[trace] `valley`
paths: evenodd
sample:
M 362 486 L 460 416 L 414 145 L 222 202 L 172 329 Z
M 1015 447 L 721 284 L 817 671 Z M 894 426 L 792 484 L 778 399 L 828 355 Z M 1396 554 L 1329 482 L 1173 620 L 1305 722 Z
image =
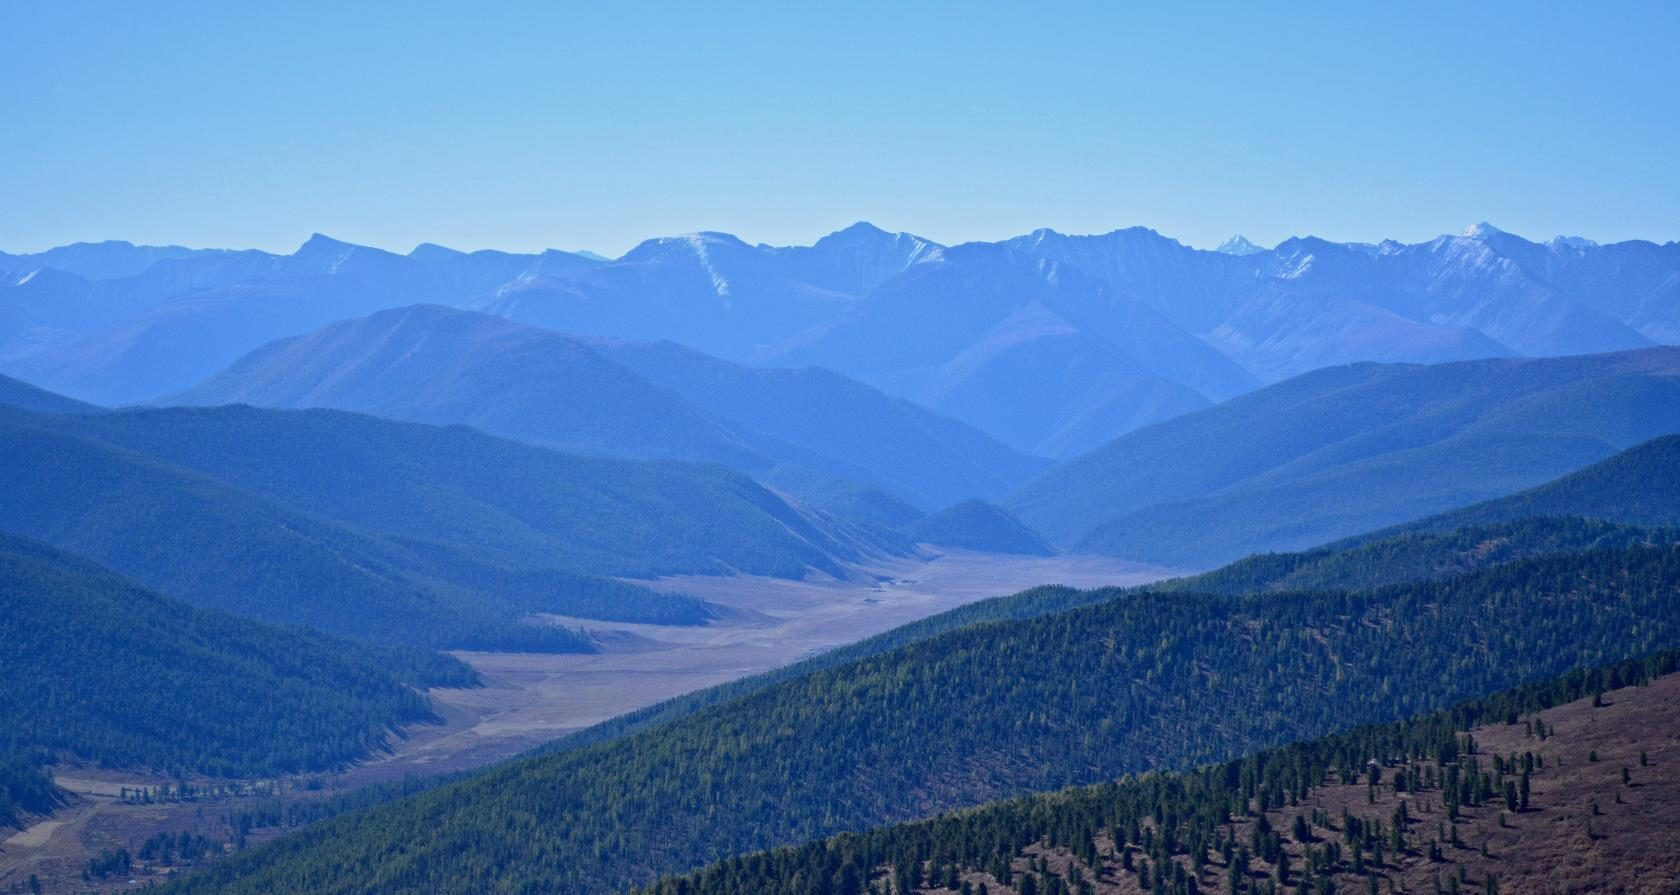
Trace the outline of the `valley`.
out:
M 4 895 L 1680 895 L 1680 219 L 1679 4 L 1312 4 L 451 4 L 1 3 L 7 136 L 0 144 L 0 865 Z
M 608 623 L 595 619 L 554 617 L 550 620 L 589 631 L 602 645 L 596 653 L 453 652 L 480 675 L 480 687 L 429 689 L 439 723 L 415 725 L 389 741 L 389 752 L 336 772 L 239 781 L 257 794 L 133 804 L 118 798 L 123 788 L 177 786 L 178 778 L 87 767 L 55 768 L 55 782 L 76 796 L 69 806 L 0 842 L 0 892 L 35 875 L 54 884 L 50 891 L 80 891 L 85 863 L 103 851 L 134 850 L 160 832 L 200 834 L 220 844 L 235 839 L 237 815 L 287 803 L 307 803 L 367 787 L 472 770 L 514 756 L 590 726 L 676 696 L 761 673 L 977 601 L 1053 581 L 1080 588 L 1139 585 L 1174 575 L 1176 571 L 1103 557 L 1003 555 L 924 547 L 924 556 L 880 561 L 851 569 L 849 576 L 794 580 L 763 577 L 676 576 L 638 584 L 698 597 L 727 610 L 706 626 L 674 626 Z M 127 879 L 154 879 L 168 871 L 141 872 L 137 862 L 130 873 L 94 881 L 94 888 L 128 888 Z M 286 832 L 286 826 L 248 830 L 244 841 L 254 844 Z

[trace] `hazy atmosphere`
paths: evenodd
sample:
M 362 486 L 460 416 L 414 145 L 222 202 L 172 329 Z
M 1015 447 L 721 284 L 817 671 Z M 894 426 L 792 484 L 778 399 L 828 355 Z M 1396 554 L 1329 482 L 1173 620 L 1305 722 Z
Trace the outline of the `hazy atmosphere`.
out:
M 1680 6 L 1350 5 L 557 5 L 0 3 L 6 138 L 0 148 L 0 895 L 496 892 L 578 895 L 1344 895 L 1680 892 L 1680 281 Z
M 1341 241 L 1422 240 L 1486 219 L 1534 240 L 1576 234 L 1602 241 L 1679 238 L 1680 175 L 1673 164 L 1680 71 L 1671 43 L 1680 15 L 1673 3 L 1618 3 L 1599 9 L 1507 3 L 1388 6 L 1215 4 L 1192 9 L 1076 3 L 1037 10 L 1001 3 L 808 9 L 776 4 L 492 4 L 487 8 L 302 3 L 262 10 L 203 3 L 133 4 L 11 3 L 0 73 L 16 134 L 0 150 L 0 189 L 13 213 L 0 216 L 0 249 L 18 253 L 86 239 L 288 251 L 314 231 L 399 252 L 428 241 L 465 249 L 588 249 L 614 258 L 648 235 L 718 229 L 769 244 L 807 243 L 856 219 L 950 243 L 1000 239 L 1043 226 L 1082 234 L 1141 224 L 1205 249 L 1238 232 L 1263 245 L 1306 233 Z

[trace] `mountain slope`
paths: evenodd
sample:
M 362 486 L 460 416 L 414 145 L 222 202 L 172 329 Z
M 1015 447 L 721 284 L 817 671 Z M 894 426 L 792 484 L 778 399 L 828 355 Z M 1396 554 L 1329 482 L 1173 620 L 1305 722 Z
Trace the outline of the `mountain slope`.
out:
M 654 386 L 575 339 L 497 317 L 436 306 L 412 306 L 330 325 L 310 334 L 265 345 L 193 389 L 159 402 L 195 406 L 241 403 L 280 408 L 334 408 L 423 423 L 470 425 L 491 433 L 568 450 L 643 458 L 674 458 L 718 462 L 742 469 L 769 465 L 731 433 L 670 392 Z
M 1427 532 L 1414 525 L 1355 538 L 1300 553 L 1264 554 L 1247 557 L 1214 571 L 1151 585 L 1149 589 L 1236 595 L 1305 590 L 1340 590 L 1377 587 L 1445 578 L 1534 557 L 1680 543 L 1680 528 L 1649 529 L 1573 517 L 1524 517 L 1512 521 Z
M 1525 489 L 1609 456 L 1619 450 L 1680 428 L 1680 349 L 1653 350 L 1553 359 L 1480 361 L 1432 366 L 1354 365 L 1307 374 L 1197 413 L 1129 434 L 1042 476 L 1013 493 L 1004 504 L 1055 544 L 1170 564 L 1211 566 L 1253 552 L 1299 549 Z
M 1680 437 L 1664 436 L 1636 446 L 1556 480 L 1525 491 L 1413 522 L 1401 527 L 1406 532 L 1440 532 L 1468 525 L 1483 525 L 1530 517 L 1569 515 L 1631 525 L 1654 526 L 1680 526 Z
M 161 260 L 133 277 L 92 282 L 64 276 L 45 289 L 38 275 L 22 288 L 0 289 L 0 307 L 10 307 L 20 316 L 11 344 L 0 348 L 6 371 L 77 398 L 105 404 L 133 403 L 189 388 L 253 349 L 274 339 L 296 335 L 345 317 L 418 302 L 462 303 L 514 277 L 594 265 L 570 255 L 575 265 L 554 262 L 555 253 L 526 256 L 422 251 L 409 257 L 315 235 L 290 256 L 258 252 L 226 252 Z
M 7 636 L 0 638 L 0 676 L 29 685 L 0 689 L 0 711 L 7 719 L 7 742 L 56 755 L 110 766 L 225 775 L 271 774 L 331 768 L 384 748 L 389 734 L 403 725 L 435 720 L 428 701 L 414 686 L 464 686 L 475 679 L 469 669 L 450 657 L 354 644 L 299 628 L 281 628 L 187 606 L 145 590 L 86 561 L 35 542 L 0 535 L 0 600 Z
M 125 241 L 110 240 L 97 243 L 83 242 L 53 248 L 43 252 L 14 255 L 0 252 L 0 269 L 28 272 L 44 268 L 51 268 L 91 279 L 108 279 L 137 275 L 159 261 L 185 258 L 214 253 L 219 250 L 193 249 L 172 245 L 167 246 L 135 245 Z
M 1680 551 L 1647 548 L 1526 561 L 1443 582 L 1359 594 L 1275 595 L 1247 599 L 1146 594 L 1016 623 L 973 626 L 780 684 L 619 740 L 514 762 L 415 798 L 326 823 L 287 840 L 233 858 L 182 887 L 182 891 L 405 891 L 506 887 L 581 892 L 607 891 L 731 854 L 1034 790 L 1091 782 L 1145 769 L 1190 766 L 1361 723 L 1387 721 L 1586 663 L 1639 655 L 1680 645 Z
M 609 337 L 647 340 L 674 339 L 704 352 L 733 360 L 743 360 L 760 348 L 825 322 L 854 300 L 853 296 L 789 277 L 785 265 L 764 247 L 754 247 L 729 234 L 704 232 L 647 240 L 613 263 L 565 276 L 528 276 L 509 282 L 472 301 L 468 307 L 553 329 Z
M 328 407 L 426 423 L 463 423 L 506 437 L 587 453 L 718 462 L 764 478 L 777 465 L 805 466 L 835 479 L 854 479 L 924 505 L 1004 492 L 1044 467 L 972 429 L 825 370 L 758 370 L 739 366 L 671 344 L 586 341 L 494 316 L 433 306 L 415 306 L 333 324 L 308 335 L 264 346 L 190 391 L 165 399 L 166 403 L 201 405 L 240 403 L 289 408 Z
M 502 644 L 565 650 L 589 649 L 589 641 L 570 631 L 517 626 L 518 607 L 495 602 L 490 594 L 473 594 L 428 582 L 413 572 L 423 562 L 400 545 L 342 528 L 184 469 L 91 439 L 65 435 L 13 419 L 0 425 L 0 530 L 33 538 L 85 555 L 147 586 L 191 603 L 275 623 L 298 624 L 377 642 L 459 646 Z
M 1436 363 L 1507 355 L 1552 356 L 1637 349 L 1672 338 L 1675 304 L 1663 298 L 1665 286 L 1680 270 L 1680 244 L 1658 245 L 1634 241 L 1606 247 L 1563 238 L 1538 245 L 1481 223 L 1462 234 L 1407 246 L 1390 240 L 1377 245 L 1336 243 L 1312 237 L 1291 238 L 1268 250 L 1198 251 L 1141 226 L 1094 236 L 1070 236 L 1043 229 L 1004 243 L 1031 256 L 1075 266 L 1146 302 L 1268 382 L 1322 367 L 1362 361 Z
M 102 408 L 53 393 L 13 378 L 0 376 L 0 404 L 7 405 L 38 413 L 89 413 L 102 412 Z
M 1062 431 L 1092 407 L 1159 380 L 1179 384 L 1178 405 L 1239 393 L 1256 384 L 1249 374 L 1153 310 L 1072 267 L 1041 261 L 997 245 L 969 244 L 948 249 L 886 281 L 831 324 L 811 330 L 761 356 L 775 364 L 816 364 L 853 375 L 980 427 L 1020 450 L 1039 453 L 1047 442 L 1066 449 Z
M 601 575 L 642 577 L 689 573 L 741 573 L 801 577 L 812 568 L 843 576 L 842 564 L 903 547 L 789 503 L 738 473 L 711 465 L 579 457 L 493 437 L 462 426 L 440 427 L 388 421 L 336 410 L 283 411 L 234 406 L 126 411 L 93 417 L 51 417 L 35 422 L 138 452 L 212 477 L 294 509 L 360 529 L 414 541 L 455 545 L 526 567 L 559 568 Z
M 1323 892 L 1454 890 L 1664 892 L 1680 877 L 1680 863 L 1669 844 L 1680 831 L 1675 813 L 1662 809 L 1680 789 L 1680 757 L 1659 731 L 1680 719 L 1680 653 L 1669 651 L 1641 660 L 1588 669 L 1498 693 L 1395 724 L 1369 726 L 1186 773 L 1132 779 L 989 805 L 976 810 L 729 860 L 647 890 L 658 895 L 728 895 L 800 890 L 808 880 L 832 880 L 833 890 L 949 893 L 978 891 L 1119 893 L 1266 890 L 1273 884 Z
M 905 534 L 919 542 L 978 551 L 1014 554 L 1049 555 L 1054 552 L 1039 537 L 1003 508 L 976 499 L 959 503 L 911 523 L 904 528 Z
M 1049 465 L 1008 448 L 983 432 L 825 369 L 756 369 L 722 361 L 669 342 L 598 342 L 597 350 L 713 415 L 735 422 L 746 429 L 809 453 L 801 460 L 837 477 L 855 476 L 925 506 L 937 506 L 970 497 L 1000 496 Z M 760 451 L 777 457 L 778 446 L 767 443 Z
M 264 619 L 305 623 L 358 637 L 433 644 L 575 649 L 588 646 L 569 631 L 519 624 L 529 612 L 693 624 L 709 618 L 710 608 L 694 598 L 659 594 L 596 576 L 730 572 L 800 576 L 813 567 L 845 575 L 845 563 L 904 544 L 793 506 L 740 475 L 716 467 L 585 459 L 496 439 L 463 427 L 436 428 L 327 411 L 271 411 L 238 407 L 121 412 L 85 417 L 35 415 L 11 409 L 0 417 L 5 488 L 0 490 L 0 528 L 76 550 L 170 595 Z

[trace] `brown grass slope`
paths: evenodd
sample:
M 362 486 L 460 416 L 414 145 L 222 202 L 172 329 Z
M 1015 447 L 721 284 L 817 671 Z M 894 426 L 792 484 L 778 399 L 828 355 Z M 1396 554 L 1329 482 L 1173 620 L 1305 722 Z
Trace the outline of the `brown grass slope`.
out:
M 1251 858 L 1244 892 L 1430 893 L 1438 892 L 1563 893 L 1615 892 L 1666 895 L 1680 891 L 1680 673 L 1605 694 L 1597 707 L 1591 697 L 1519 718 L 1514 724 L 1493 724 L 1472 729 L 1480 766 L 1491 770 L 1496 756 L 1519 765 L 1530 752 L 1538 764 L 1531 773 L 1528 808 L 1511 811 L 1499 795 L 1476 807 L 1460 806 L 1455 823 L 1449 818 L 1439 786 L 1396 792 L 1396 772 L 1441 780 L 1441 767 L 1432 761 L 1382 769 L 1380 782 L 1331 780 L 1291 806 L 1265 811 L 1266 829 L 1281 832 L 1290 870 L 1287 885 L 1278 885 L 1276 864 Z M 1027 848 L 1014 860 L 1014 887 L 979 869 L 963 868 L 958 887 L 927 885 L 914 890 L 931 895 L 983 892 L 992 895 L 1046 895 L 1041 869 L 1064 882 L 1066 892 L 1133 895 L 1149 892 L 1139 871 L 1147 862 L 1131 847 L 1133 871 L 1126 871 L 1106 831 L 1098 837 L 1098 867 L 1083 863 L 1065 849 Z M 1347 817 L 1369 826 L 1382 824 L 1384 851 L 1362 851 L 1363 874 L 1353 873 Z M 1231 892 L 1229 869 L 1216 849 L 1198 880 L 1201 892 Z M 1248 844 L 1260 820 L 1237 818 L 1230 828 L 1238 844 Z M 1402 852 L 1392 849 L 1394 817 L 1402 801 L 1407 814 Z M 1326 872 L 1304 873 L 1310 865 L 1324 863 L 1333 847 L 1341 852 L 1339 866 Z M 1307 824 L 1307 841 L 1294 839 L 1297 816 Z M 877 891 L 892 891 L 889 874 L 874 880 Z

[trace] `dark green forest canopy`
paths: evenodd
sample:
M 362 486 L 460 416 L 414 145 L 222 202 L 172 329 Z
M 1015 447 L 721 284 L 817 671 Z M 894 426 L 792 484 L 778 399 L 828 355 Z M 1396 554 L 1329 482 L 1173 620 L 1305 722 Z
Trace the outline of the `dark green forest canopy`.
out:
M 1642 655 L 1680 644 L 1680 549 L 1640 547 L 1528 560 L 1445 580 L 1357 593 L 1284 593 L 1253 597 L 1142 593 L 1027 621 L 973 625 L 781 683 L 630 736 L 515 762 L 410 799 L 344 817 L 235 858 L 182 886 L 184 891 L 416 891 L 462 889 L 592 892 L 614 890 L 733 854 L 916 817 L 1008 796 L 1100 781 L 1143 770 L 1191 767 L 1362 723 L 1389 721 L 1576 667 Z
M 49 418 L 0 407 L 0 531 L 39 539 L 88 557 L 142 584 L 188 602 L 272 622 L 300 624 L 376 642 L 460 648 L 584 651 L 594 648 L 588 637 L 562 627 L 525 623 L 536 612 L 640 622 L 700 624 L 712 616 L 711 607 L 693 597 L 655 592 L 595 575 L 512 561 L 479 547 L 381 535 L 292 506 L 197 471 L 100 440 L 69 433 L 94 426 L 90 418 Z M 244 456 L 230 433 L 177 432 L 169 416 L 114 414 L 95 432 L 136 441 L 135 448 L 158 447 L 146 440 L 165 441 L 174 452 Z M 284 447 L 308 454 L 307 446 L 281 444 L 278 427 L 258 429 L 248 437 L 270 436 L 271 465 L 246 457 L 260 471 L 284 464 Z M 420 478 L 405 483 L 412 496 L 425 494 L 433 485 Z M 328 442 L 355 437 L 330 430 L 314 434 Z M 369 477 L 366 466 L 348 465 L 347 475 Z
M 1529 518 L 1467 527 L 1439 533 L 1428 531 L 1393 531 L 1383 537 L 1356 539 L 1298 553 L 1255 555 L 1210 572 L 1146 586 L 1150 589 L 1218 593 L 1233 595 L 1294 590 L 1345 590 L 1376 587 L 1448 577 L 1532 557 L 1680 542 L 1680 529 L 1648 529 L 1568 516 Z
M 1 754 L 66 758 L 109 766 L 233 776 L 319 770 L 339 766 L 379 750 L 404 725 L 436 720 L 422 687 L 474 685 L 475 675 L 457 659 L 430 652 L 349 642 L 301 628 L 283 628 L 189 606 L 147 591 L 86 561 L 41 544 L 0 535 L 0 679 Z
M 1357 780 L 1372 756 L 1384 756 L 1387 764 L 1434 760 L 1472 768 L 1461 734 L 1476 726 L 1501 722 L 1621 687 L 1639 685 L 1680 670 L 1680 651 L 1670 650 L 1643 658 L 1587 669 L 1475 699 L 1395 723 L 1368 726 L 1181 773 L 1148 774 L 1107 783 L 1015 799 L 910 823 L 845 834 L 800 846 L 735 857 L 690 874 L 661 881 L 643 895 L 758 895 L 762 893 L 861 892 L 861 883 L 882 867 L 901 879 L 920 876 L 926 866 L 998 871 L 1034 842 L 1067 850 L 1094 866 L 1095 835 L 1101 831 L 1145 847 L 1156 867 L 1185 856 L 1201 856 L 1220 841 L 1221 829 L 1229 820 L 1303 797 L 1328 779 Z M 1148 836 L 1136 832 L 1146 822 L 1153 822 Z
M 1680 526 L 1680 436 L 1666 436 L 1643 443 L 1553 481 L 1511 495 L 1346 540 L 1343 546 L 1389 537 L 1399 533 L 1441 533 L 1469 526 L 1484 526 L 1543 516 L 1575 516 L 1637 526 Z

